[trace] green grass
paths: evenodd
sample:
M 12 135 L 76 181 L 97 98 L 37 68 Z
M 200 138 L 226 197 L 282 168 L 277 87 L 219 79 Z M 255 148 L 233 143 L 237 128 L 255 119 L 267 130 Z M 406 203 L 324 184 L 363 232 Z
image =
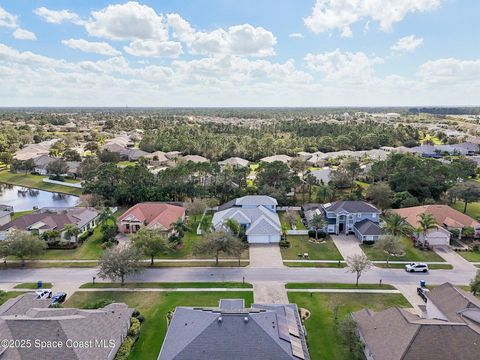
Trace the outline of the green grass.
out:
M 295 216 L 296 214 L 295 221 L 296 229 L 299 230 L 306 230 L 306 228 L 302 221 L 302 219 L 299 212 L 297 211 L 295 211 Z M 285 218 L 286 212 L 283 211 L 279 213 L 279 215 L 282 226 L 286 226 L 288 229 L 292 229 L 291 228 L 290 224 L 285 221 Z
M 80 292 L 75 293 L 65 304 L 66 307 L 82 307 L 89 303 L 104 299 L 114 302 L 123 302 L 136 309 L 144 316 L 145 320 L 141 328 L 140 336 L 132 352 L 129 357 L 130 360 L 147 360 L 157 358 L 159 352 L 165 336 L 167 328 L 166 316 L 169 311 L 173 311 L 177 306 L 192 306 L 217 307 L 220 299 L 245 299 L 246 306 L 250 306 L 253 301 L 253 292 L 169 292 L 165 293 L 159 292 L 143 292 L 139 293 L 118 291 L 114 292 L 103 291 L 97 292 Z
M 1 291 L 0 289 L 0 305 L 1 305 L 5 302 L 10 299 L 18 296 L 23 294 L 23 292 L 13 291 L 7 291 L 9 292 Z
M 397 289 L 393 286 L 388 284 L 381 284 L 383 285 L 375 284 L 365 284 L 359 283 L 358 287 L 355 286 L 355 284 L 337 283 L 288 283 L 285 285 L 286 289 L 369 289 L 388 290 L 392 290 Z
M 12 220 L 18 219 L 17 218 L 22 216 L 25 215 L 32 213 L 33 213 L 33 210 L 24 210 L 26 211 L 22 211 L 16 212 L 14 213 L 11 218 L 12 218 Z
M 448 270 L 454 269 L 452 265 L 445 263 L 447 264 L 429 264 L 428 266 L 430 270 L 437 270 L 441 269 Z M 374 265 L 381 268 L 387 268 L 400 269 L 398 268 L 404 269 L 406 264 L 396 264 L 390 263 L 388 267 L 387 267 L 386 263 L 375 263 Z
M 468 204 L 466 214 L 474 219 L 480 219 L 480 202 L 473 202 Z M 464 203 L 460 201 L 457 202 L 450 205 L 450 206 L 455 209 L 463 213 L 464 207 Z
M 438 255 L 432 251 L 426 251 L 420 250 L 414 247 L 411 240 L 405 237 L 404 236 L 403 241 L 405 251 L 405 255 L 397 257 L 390 257 L 389 261 L 401 261 L 424 262 L 441 262 L 446 261 Z M 383 251 L 376 249 L 373 245 L 368 245 L 362 244 L 360 246 L 370 260 L 376 260 L 380 261 L 388 259 L 386 255 Z
M 133 166 L 137 165 L 137 162 L 129 161 L 120 161 L 122 162 L 118 162 L 117 165 L 119 167 L 124 167 Z
M 342 268 L 346 267 L 346 263 L 339 263 L 341 264 L 335 263 L 324 263 L 306 262 L 302 262 L 298 261 L 300 262 L 284 262 L 283 264 L 288 267 L 308 267 L 329 268 Z
M 36 282 L 31 282 L 29 283 L 21 283 L 14 286 L 15 289 L 37 289 L 38 287 Z M 52 288 L 54 284 L 47 282 L 46 283 L 42 283 L 42 288 Z
M 338 318 L 339 322 L 349 313 L 360 310 L 364 308 L 368 308 L 374 311 L 379 311 L 393 306 L 410 307 L 408 301 L 400 294 L 375 294 L 357 293 L 353 294 L 337 293 L 333 294 L 329 293 L 304 293 L 288 292 L 289 302 L 296 303 L 299 308 L 304 308 L 309 310 L 311 314 L 310 318 L 305 321 L 305 325 L 308 333 L 308 337 L 307 341 L 311 359 L 346 360 L 351 358 L 348 348 L 342 343 L 337 331 L 338 322 L 335 319 L 335 313 L 334 309 L 337 308 Z
M 282 257 L 285 260 L 297 260 L 300 258 L 296 255 L 307 253 L 309 254 L 309 260 L 343 260 L 342 256 L 331 239 L 329 239 L 322 243 L 314 243 L 309 240 L 308 236 L 290 235 L 287 238 L 290 243 L 290 247 L 287 249 L 281 249 Z
M 80 288 L 148 288 L 251 288 L 254 286 L 250 283 L 232 282 L 141 282 L 125 283 L 123 286 L 119 283 L 105 283 L 101 282 L 94 285 L 91 283 L 86 283 L 80 286 Z
M 42 182 L 45 176 L 28 174 L 21 174 L 11 173 L 5 170 L 0 172 L 0 182 L 15 185 L 33 188 L 48 191 L 68 194 L 77 196 L 82 194 L 82 190 L 75 188 L 67 186 L 60 185 Z

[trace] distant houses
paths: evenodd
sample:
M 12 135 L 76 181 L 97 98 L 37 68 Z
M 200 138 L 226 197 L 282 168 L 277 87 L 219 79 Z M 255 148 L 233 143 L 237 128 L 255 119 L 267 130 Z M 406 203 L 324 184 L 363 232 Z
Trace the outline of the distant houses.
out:
M 239 167 L 245 167 L 249 166 L 250 162 L 248 160 L 240 158 L 241 157 L 233 157 L 229 158 L 219 162 L 219 165 L 222 167 L 230 166 L 234 168 Z
M 239 198 L 233 200 L 220 206 L 214 215 L 212 221 L 213 228 L 216 230 L 227 230 L 226 221 L 230 219 L 236 220 L 245 231 L 247 238 L 248 244 L 259 244 L 280 243 L 281 227 L 279 216 L 276 212 L 277 200 L 271 197 L 263 195 L 250 195 Z

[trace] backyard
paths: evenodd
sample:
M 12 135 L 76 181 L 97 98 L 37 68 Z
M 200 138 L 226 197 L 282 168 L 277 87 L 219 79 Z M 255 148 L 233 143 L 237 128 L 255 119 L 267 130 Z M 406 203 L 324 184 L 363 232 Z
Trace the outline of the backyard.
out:
M 411 240 L 406 237 L 402 238 L 405 251 L 405 254 L 402 256 L 394 257 L 390 257 L 389 261 L 407 261 L 430 262 L 441 262 L 446 261 L 438 255 L 434 251 L 421 250 L 414 247 Z M 377 249 L 372 245 L 368 245 L 362 244 L 360 246 L 370 260 L 379 261 L 386 260 L 387 258 L 386 254 L 381 250 Z
M 306 230 L 306 228 L 302 221 L 302 219 L 299 212 L 298 211 L 294 211 L 295 217 L 295 226 L 296 230 Z M 289 229 L 293 229 L 292 228 L 291 224 L 286 221 L 286 216 L 287 212 L 283 211 L 278 213 L 280 214 L 279 215 L 282 226 L 284 226 Z
M 143 292 L 139 293 L 129 292 L 115 292 L 101 291 L 99 292 L 77 292 L 66 302 L 65 306 L 70 307 L 90 307 L 101 300 L 108 300 L 114 302 L 123 302 L 136 309 L 144 316 L 145 320 L 141 328 L 140 336 L 129 358 L 130 359 L 149 359 L 156 358 L 160 350 L 167 328 L 167 322 L 166 317 L 168 312 L 173 310 L 178 306 L 193 306 L 197 307 L 201 306 L 216 307 L 220 299 L 232 298 L 239 299 L 245 299 L 245 304 L 248 308 L 253 301 L 253 292 L 236 292 L 232 291 L 226 292 Z
M 467 205 L 467 209 L 466 214 L 474 219 L 479 219 L 480 217 L 480 202 L 472 202 Z M 464 208 L 464 204 L 462 201 L 458 201 L 450 205 L 453 208 L 463 213 Z
M 289 302 L 296 303 L 299 308 L 304 308 L 310 311 L 311 315 L 305 322 L 308 335 L 307 342 L 311 359 L 347 360 L 352 358 L 348 350 L 347 346 L 342 343 L 337 331 L 337 324 L 349 313 L 360 310 L 364 308 L 368 308 L 374 311 L 379 311 L 393 306 L 408 307 L 410 306 L 406 299 L 400 294 L 374 294 L 358 293 L 354 294 L 336 293 L 302 293 L 288 292 Z M 338 315 L 338 320 L 335 319 L 335 311 Z

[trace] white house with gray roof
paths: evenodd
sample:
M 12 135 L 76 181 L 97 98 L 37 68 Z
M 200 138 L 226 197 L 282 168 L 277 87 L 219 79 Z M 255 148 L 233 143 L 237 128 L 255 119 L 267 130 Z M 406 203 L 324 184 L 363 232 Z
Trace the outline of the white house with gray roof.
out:
M 202 308 L 176 307 L 159 355 L 157 360 L 251 360 L 255 359 L 286 360 L 310 360 L 304 332 L 296 304 L 280 305 L 253 304 L 250 308 L 245 308 L 244 299 L 239 300 L 221 300 L 218 308 Z
M 253 244 L 279 243 L 281 235 L 281 226 L 279 217 L 276 212 L 277 200 L 271 197 L 263 195 L 251 195 L 235 199 L 220 206 L 214 215 L 212 220 L 212 224 L 215 230 L 219 230 L 226 229 L 225 224 L 227 220 L 232 219 L 236 220 L 245 230 L 248 243 Z

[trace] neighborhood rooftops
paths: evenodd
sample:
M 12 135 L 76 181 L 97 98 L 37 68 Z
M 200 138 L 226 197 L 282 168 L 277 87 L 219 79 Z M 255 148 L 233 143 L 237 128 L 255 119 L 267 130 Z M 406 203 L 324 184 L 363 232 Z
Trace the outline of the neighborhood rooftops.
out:
M 472 227 L 475 229 L 480 227 L 480 223 L 468 216 L 446 205 L 427 205 L 423 206 L 419 206 L 399 209 L 392 210 L 403 218 L 413 227 L 418 227 L 419 223 L 419 215 L 426 213 L 427 214 L 431 214 L 435 219 L 438 225 L 454 228 Z
M 177 307 L 175 311 L 158 358 L 160 360 L 188 360 L 192 359 L 201 360 L 231 360 L 270 359 L 280 360 L 303 359 L 308 360 L 309 356 L 301 323 L 296 305 L 259 305 L 253 304 L 251 308 L 245 308 L 244 300 L 220 300 L 220 308 L 197 308 Z
M 323 207 L 327 212 L 331 212 L 338 213 L 344 211 L 348 213 L 380 213 L 380 211 L 372 205 L 366 202 L 362 201 L 336 201 L 336 202 L 324 204 Z
M 229 158 L 219 162 L 219 164 L 225 166 L 225 165 L 229 165 L 235 167 L 244 167 L 248 166 L 250 162 L 248 160 L 238 157 L 232 157 L 230 158 Z
M 44 300 L 36 299 L 36 293 L 26 293 L 9 300 L 0 306 L 0 339 L 17 340 L 30 341 L 33 346 L 17 347 L 0 347 L 0 359 L 5 360 L 30 359 L 113 359 L 128 331 L 133 310 L 126 305 L 121 303 L 111 304 L 96 310 L 83 310 L 72 308 L 48 308 L 52 299 Z M 40 349 L 34 346 L 35 341 L 55 343 L 61 343 L 62 347 L 53 347 Z M 68 342 L 99 344 L 98 346 L 68 346 Z M 99 343 L 104 341 L 104 347 Z
M 129 221 L 133 221 L 138 222 L 147 226 L 147 228 L 156 228 L 160 227 L 167 230 L 171 228 L 172 224 L 180 218 L 183 218 L 185 214 L 185 210 L 183 207 L 159 202 L 145 202 L 143 203 L 139 203 L 130 208 L 118 218 L 118 222 Z

